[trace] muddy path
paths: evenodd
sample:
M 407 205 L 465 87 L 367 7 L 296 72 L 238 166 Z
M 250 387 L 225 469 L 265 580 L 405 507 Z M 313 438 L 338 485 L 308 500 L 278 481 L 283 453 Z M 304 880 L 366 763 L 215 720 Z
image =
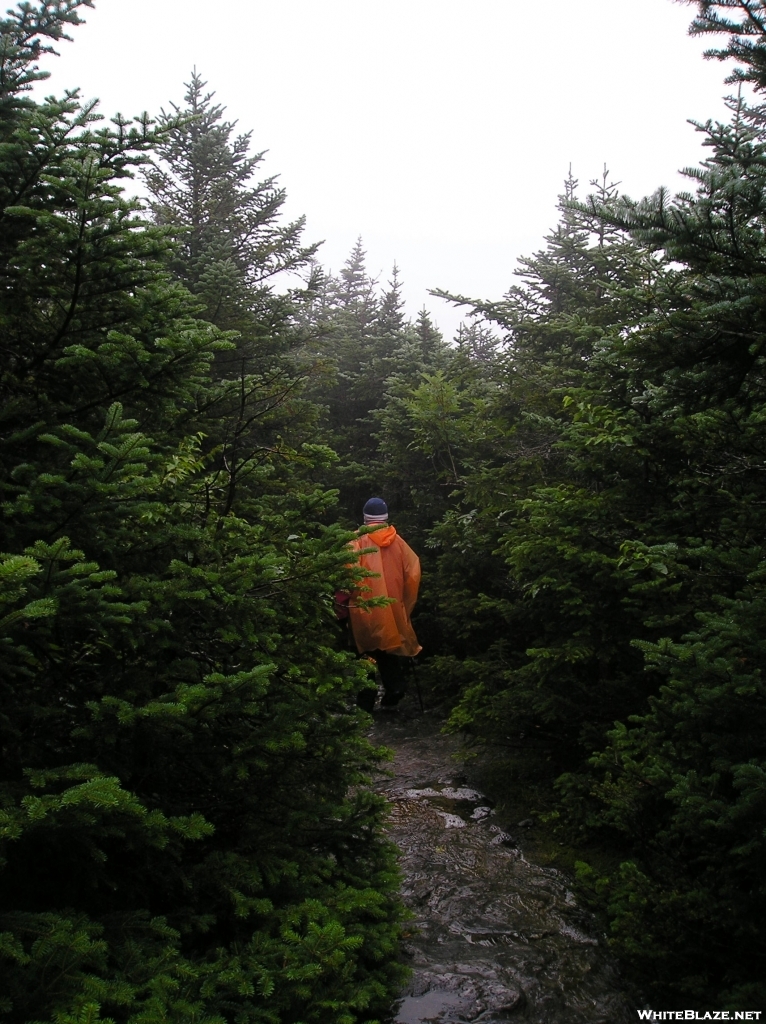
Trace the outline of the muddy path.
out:
M 412 980 L 393 1009 L 391 1020 L 397 1024 L 522 1021 L 534 1024 L 623 1024 L 636 1019 L 613 963 L 590 915 L 578 906 L 566 877 L 555 869 L 537 865 L 526 859 L 511 828 L 500 827 L 485 795 L 473 788 L 462 764 L 455 757 L 460 741 L 439 733 L 441 722 L 435 713 L 422 714 L 411 696 L 395 714 L 377 713 L 370 739 L 395 751 L 391 775 L 376 786 L 391 801 L 390 834 L 402 851 L 403 898 L 415 916 L 405 951 L 413 971 Z

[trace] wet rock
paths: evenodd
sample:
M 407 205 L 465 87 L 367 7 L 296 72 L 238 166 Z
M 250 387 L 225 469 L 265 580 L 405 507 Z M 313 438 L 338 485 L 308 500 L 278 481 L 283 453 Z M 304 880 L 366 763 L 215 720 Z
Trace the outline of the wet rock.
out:
M 468 776 L 455 776 L 453 756 L 460 741 L 439 733 L 441 723 L 424 715 L 407 715 L 406 701 L 399 719 L 377 720 L 372 741 L 395 749 L 394 779 L 382 779 L 379 789 L 392 801 L 388 833 L 400 848 L 404 878 L 402 896 L 414 915 L 405 955 L 414 970 L 412 981 L 392 1011 L 391 1024 L 500 1024 L 522 1019 L 527 1024 L 632 1024 L 636 1015 L 624 995 L 612 960 L 599 942 L 594 920 L 578 905 L 565 874 L 527 861 L 509 833 L 492 823 L 490 801 L 471 785 Z
M 518 827 L 527 829 L 533 827 L 535 823 L 534 819 L 528 818 L 523 820 L 518 823 Z
M 419 1024 L 423 1021 L 444 1022 L 481 1022 L 487 1024 L 506 1019 L 526 1002 L 523 991 L 495 979 L 457 972 L 434 974 L 427 972 L 416 972 L 405 996 L 396 1007 L 395 1024 Z
M 474 820 L 480 821 L 492 814 L 492 808 L 488 806 L 479 806 L 474 809 L 470 817 Z
M 489 830 L 494 833 L 494 837 L 489 841 L 489 845 L 494 846 L 504 846 L 510 848 L 517 848 L 517 841 L 509 834 L 495 825 L 490 825 Z
M 437 814 L 444 819 L 445 824 L 445 828 L 466 828 L 466 822 L 461 816 L 442 811 L 436 811 Z

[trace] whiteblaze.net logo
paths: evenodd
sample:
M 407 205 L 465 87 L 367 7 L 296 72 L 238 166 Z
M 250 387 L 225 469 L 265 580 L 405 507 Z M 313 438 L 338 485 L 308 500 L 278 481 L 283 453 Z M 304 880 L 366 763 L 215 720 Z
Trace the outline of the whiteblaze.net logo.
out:
M 755 1010 L 749 1011 L 730 1011 L 726 1010 L 716 1011 L 701 1011 L 689 1010 L 667 1011 L 637 1010 L 639 1020 L 658 1021 L 690 1020 L 699 1021 L 760 1020 L 762 1011 Z

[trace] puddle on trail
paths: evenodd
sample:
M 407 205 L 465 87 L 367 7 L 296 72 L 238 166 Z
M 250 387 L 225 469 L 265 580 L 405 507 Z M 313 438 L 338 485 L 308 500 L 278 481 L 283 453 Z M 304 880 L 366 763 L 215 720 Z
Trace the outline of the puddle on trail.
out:
M 578 907 L 564 874 L 526 861 L 514 838 L 496 824 L 489 801 L 482 793 L 466 785 L 460 764 L 453 759 L 460 741 L 439 733 L 440 722 L 431 714 L 415 712 L 410 697 L 396 714 L 377 713 L 371 739 L 394 750 L 393 776 L 377 786 L 391 801 L 390 834 L 402 851 L 403 897 L 414 915 L 412 934 L 404 949 L 414 972 L 410 983 L 393 1010 L 390 1024 L 497 1024 L 516 1021 L 534 1024 L 625 1024 L 636 1019 L 614 965 L 587 912 Z

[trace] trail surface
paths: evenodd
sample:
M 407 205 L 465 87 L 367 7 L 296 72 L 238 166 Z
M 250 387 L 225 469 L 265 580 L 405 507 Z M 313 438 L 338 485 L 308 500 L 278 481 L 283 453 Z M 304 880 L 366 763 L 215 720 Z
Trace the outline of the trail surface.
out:
M 590 915 L 578 906 L 563 874 L 527 861 L 514 836 L 499 826 L 485 796 L 471 786 L 455 756 L 459 741 L 439 733 L 441 722 L 431 713 L 421 714 L 410 696 L 396 714 L 377 713 L 371 739 L 394 750 L 393 776 L 377 787 L 391 800 L 390 835 L 402 851 L 403 897 L 415 916 L 406 950 L 413 969 L 412 979 L 390 1018 L 398 1024 L 522 1021 L 532 1024 L 623 1024 L 636 1019 L 622 988 L 619 976 Z

